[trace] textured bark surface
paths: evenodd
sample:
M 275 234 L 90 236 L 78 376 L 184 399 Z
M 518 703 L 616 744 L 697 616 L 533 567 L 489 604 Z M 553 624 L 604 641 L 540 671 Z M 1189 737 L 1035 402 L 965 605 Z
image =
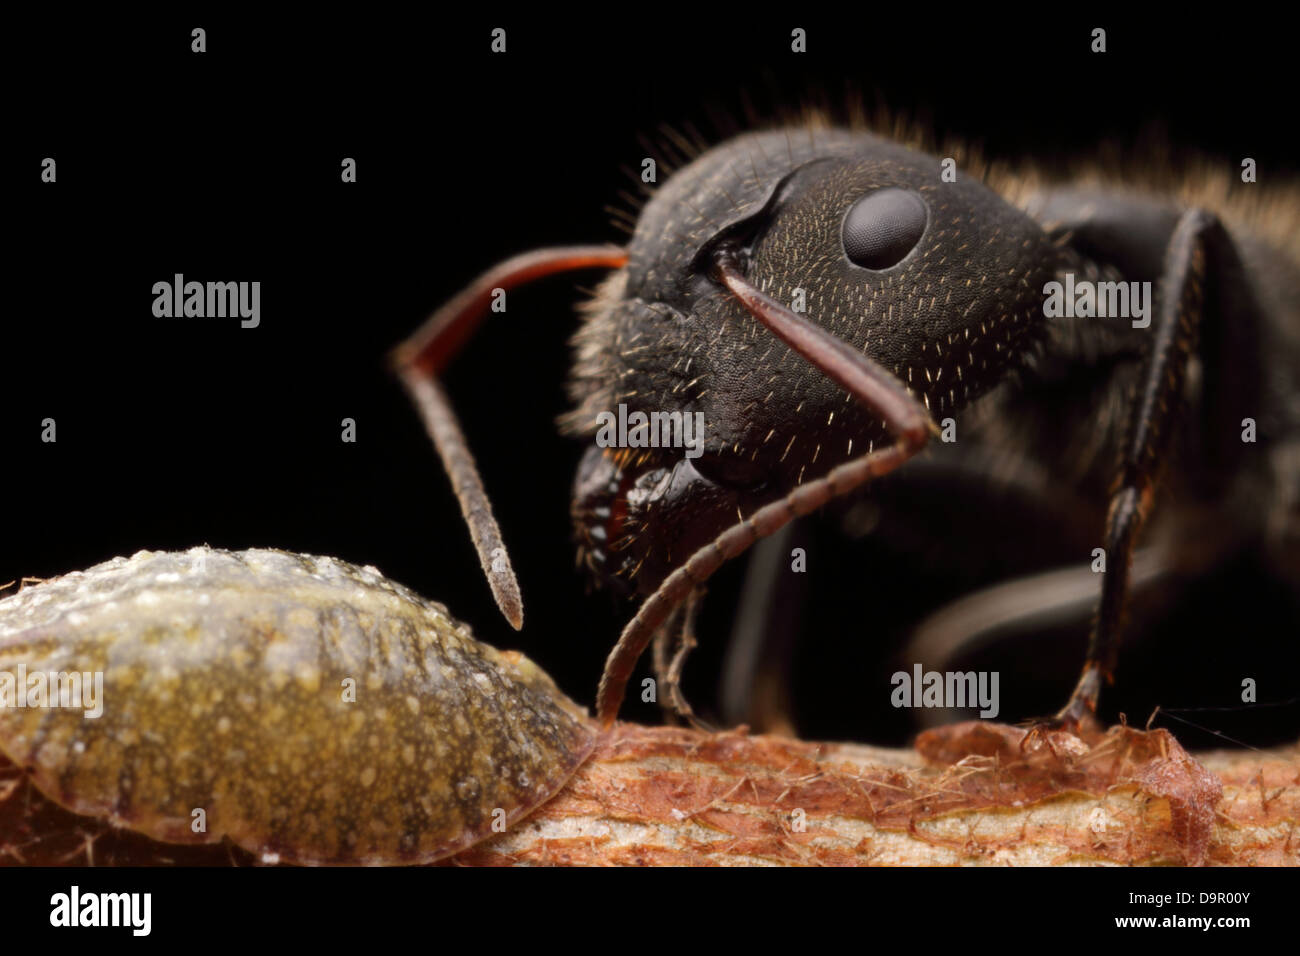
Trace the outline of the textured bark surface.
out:
M 975 722 L 923 733 L 914 749 L 895 750 L 726 732 L 713 735 L 677 728 L 619 724 L 559 794 L 522 823 L 446 861 L 455 865 L 803 865 L 1118 864 L 1299 865 L 1300 853 L 1300 745 L 1269 752 L 1231 751 L 1188 755 L 1167 731 L 1143 732 L 1121 727 L 1080 737 L 1060 732 L 1031 735 L 1004 725 Z M 0 765 L 0 864 L 250 864 L 254 858 L 228 845 L 189 847 L 165 845 L 69 812 L 44 799 L 13 765 Z
M 887 750 L 856 745 L 807 743 L 780 738 L 620 725 L 562 792 L 521 826 L 459 855 L 454 861 L 465 865 L 542 864 L 734 865 L 1172 864 L 1300 865 L 1300 749 L 1187 755 L 1167 731 L 1142 732 L 1120 727 L 1083 738 L 1059 732 L 1024 738 L 1024 731 L 999 724 L 959 724 L 923 734 L 914 750 Z

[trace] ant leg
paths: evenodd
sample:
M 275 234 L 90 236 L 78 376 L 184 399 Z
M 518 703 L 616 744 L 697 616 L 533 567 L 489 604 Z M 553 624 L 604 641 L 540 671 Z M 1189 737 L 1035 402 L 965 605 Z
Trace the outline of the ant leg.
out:
M 669 669 L 671 662 L 670 656 L 675 645 L 683 609 L 679 606 L 655 632 L 652 647 L 652 657 L 657 691 L 667 687 Z M 666 692 L 657 694 L 657 699 L 663 709 L 668 720 L 675 723 L 675 714 Z
M 1221 253 L 1230 243 L 1217 217 L 1197 208 L 1182 214 L 1168 243 L 1159 290 L 1156 319 L 1152 324 L 1153 342 L 1147 356 L 1130 417 L 1108 511 L 1104 535 L 1106 570 L 1093 620 L 1084 670 L 1066 706 L 1058 713 L 1054 722 L 1073 727 L 1094 716 L 1102 683 L 1111 680 L 1125 615 L 1134 546 L 1153 505 L 1155 485 L 1165 459 L 1171 433 L 1181 418 L 1184 388 L 1189 365 L 1196 352 L 1206 298 L 1207 266 L 1211 253 Z
M 483 569 L 499 609 L 515 629 L 522 628 L 523 608 L 517 580 L 475 463 L 450 401 L 438 382 L 438 377 L 484 316 L 498 289 L 506 290 L 555 273 L 593 267 L 620 269 L 628 259 L 623 249 L 610 246 L 577 246 L 537 250 L 510 258 L 484 273 L 439 309 L 391 354 L 391 363 L 421 415 L 451 481 Z
M 691 592 L 685 603 L 681 616 L 681 627 L 678 633 L 677 646 L 665 679 L 666 694 L 676 714 L 688 722 L 697 729 L 706 732 L 713 732 L 716 728 L 697 717 L 681 690 L 681 677 L 687 656 L 697 645 L 695 626 L 699 609 L 704 593 L 701 587 Z
M 627 682 L 656 629 L 689 593 L 702 585 L 723 563 L 748 549 L 756 540 L 771 534 L 796 517 L 806 514 L 869 480 L 891 472 L 922 449 L 935 426 L 927 412 L 902 383 L 866 355 L 761 292 L 744 278 L 724 251 L 714 264 L 714 274 L 766 328 L 884 419 L 886 428 L 896 442 L 840 465 L 822 477 L 803 484 L 782 499 L 767 504 L 728 529 L 678 567 L 642 605 L 626 627 L 607 659 L 597 696 L 597 716 L 606 728 L 613 725 L 623 698 Z
M 697 644 L 694 628 L 703 591 L 693 592 L 685 603 L 676 607 L 655 633 L 652 647 L 653 662 L 659 694 L 658 699 L 670 723 L 677 723 L 679 718 L 702 730 L 709 731 L 713 729 L 697 718 L 681 690 L 680 681 L 686 657 Z

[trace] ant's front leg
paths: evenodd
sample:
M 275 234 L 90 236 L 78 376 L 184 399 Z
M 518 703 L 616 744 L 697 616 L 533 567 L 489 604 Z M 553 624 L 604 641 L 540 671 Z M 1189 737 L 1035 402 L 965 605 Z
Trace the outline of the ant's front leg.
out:
M 1152 339 L 1132 403 L 1106 519 L 1104 545 L 1107 564 L 1100 599 L 1094 615 L 1084 670 L 1068 702 L 1052 723 L 1075 727 L 1094 716 L 1102 683 L 1111 680 L 1125 614 L 1133 551 L 1153 503 L 1155 486 L 1167 456 L 1171 434 L 1183 418 L 1184 392 L 1189 364 L 1196 354 L 1207 304 L 1206 290 L 1211 262 L 1220 267 L 1232 253 L 1230 240 L 1215 215 L 1195 208 L 1181 215 L 1167 244 L 1156 300 L 1157 313 L 1150 329 Z
M 668 698 L 676 714 L 685 720 L 698 730 L 711 733 L 716 730 L 713 726 L 697 717 L 681 690 L 681 678 L 687 656 L 698 644 L 695 634 L 695 628 L 699 610 L 705 590 L 697 586 L 690 594 L 685 603 L 681 616 L 681 627 L 677 634 L 677 647 L 663 680 Z
M 681 678 L 687 656 L 698 645 L 695 628 L 704 593 L 703 587 L 692 591 L 683 604 L 677 606 L 655 633 L 653 645 L 653 662 L 660 703 L 670 718 L 680 718 L 699 730 L 711 733 L 716 729 L 697 716 L 682 692 Z
M 677 606 L 655 632 L 652 647 L 652 659 L 656 685 L 656 699 L 665 713 L 665 718 L 672 722 L 675 715 L 668 695 L 662 692 L 667 686 L 671 659 L 681 625 L 681 618 L 685 608 L 685 604 Z

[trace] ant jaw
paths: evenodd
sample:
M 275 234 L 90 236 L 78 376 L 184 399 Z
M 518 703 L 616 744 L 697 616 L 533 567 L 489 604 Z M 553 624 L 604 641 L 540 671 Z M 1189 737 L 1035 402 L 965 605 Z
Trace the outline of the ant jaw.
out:
M 572 514 L 581 562 L 592 572 L 595 582 L 624 595 L 652 593 L 680 562 L 705 545 L 734 520 L 739 508 L 755 506 L 743 489 L 733 488 L 702 473 L 690 459 L 637 453 L 638 449 L 608 449 L 592 445 L 583 457 L 574 486 Z
M 624 596 L 629 596 L 634 590 L 627 574 L 627 560 L 618 554 L 626 545 L 627 491 L 636 477 L 627 471 L 612 450 L 592 445 L 584 454 L 575 479 L 571 509 L 580 562 L 588 571 L 594 584 L 600 587 L 609 587 Z

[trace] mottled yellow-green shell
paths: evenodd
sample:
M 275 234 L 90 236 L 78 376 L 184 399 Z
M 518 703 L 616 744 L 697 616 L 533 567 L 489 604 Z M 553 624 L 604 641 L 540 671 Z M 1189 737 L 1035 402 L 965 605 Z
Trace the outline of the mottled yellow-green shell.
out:
M 29 772 L 45 796 L 78 813 L 104 818 L 169 843 L 209 843 L 225 837 L 267 861 L 376 864 L 423 863 L 446 856 L 517 820 L 555 793 L 590 752 L 596 735 L 586 715 L 526 658 L 481 644 L 442 607 L 385 578 L 376 570 L 331 559 L 269 550 L 234 552 L 197 548 L 181 553 L 142 552 L 32 586 L 0 602 L 0 751 Z M 40 692 L 35 672 L 69 674 L 102 674 L 102 716 L 87 717 L 80 698 L 61 701 L 77 707 L 19 706 L 19 694 Z

